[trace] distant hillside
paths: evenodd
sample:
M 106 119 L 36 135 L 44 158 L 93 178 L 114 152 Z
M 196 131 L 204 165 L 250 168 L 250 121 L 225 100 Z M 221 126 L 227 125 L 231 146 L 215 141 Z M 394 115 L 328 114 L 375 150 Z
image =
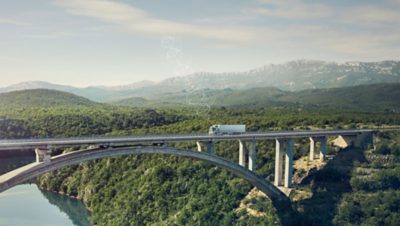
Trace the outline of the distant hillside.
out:
M 126 106 L 144 106 L 149 104 L 149 100 L 142 97 L 132 97 L 124 99 L 118 101 L 112 102 L 110 103 L 113 103 L 117 105 Z
M 258 87 L 276 87 L 282 90 L 289 91 L 297 91 L 302 90 L 353 86 L 367 84 L 390 83 L 400 83 L 400 61 L 364 62 L 352 62 L 340 63 L 310 60 L 298 60 L 280 64 L 271 64 L 252 70 L 241 72 L 213 73 L 205 72 L 191 74 L 186 76 L 169 78 L 158 82 L 145 81 L 113 87 L 101 87 L 103 86 L 80 88 L 52 84 L 38 81 L 22 83 L 0 89 L 0 93 L 26 89 L 35 89 L 39 88 L 52 89 L 69 92 L 95 101 L 104 102 L 108 102 L 130 97 L 141 97 L 147 99 L 152 99 L 165 93 L 184 91 L 191 92 L 207 89 L 248 89 Z
M 400 83 L 394 84 L 384 84 L 362 85 L 353 87 L 337 88 L 330 89 L 308 90 L 298 92 L 290 93 L 278 99 L 284 102 L 299 103 L 306 105 L 311 105 L 321 107 L 327 106 L 328 107 L 339 107 L 343 109 L 355 109 L 376 111 L 387 110 L 394 110 L 399 111 L 400 107 Z
M 174 106 L 178 105 L 185 106 L 204 106 L 208 105 L 213 106 L 217 106 L 266 107 L 308 107 L 336 109 L 360 111 L 400 111 L 400 83 L 395 84 L 383 84 L 363 85 L 352 87 L 307 90 L 294 92 L 286 91 L 271 87 L 255 88 L 244 90 L 225 89 L 221 90 L 212 90 L 208 89 L 194 92 L 169 93 L 153 99 L 133 98 L 126 99 L 113 103 L 118 105 L 147 107 L 168 106 Z
M 83 97 L 78 96 L 65 92 L 53 90 L 39 89 L 31 90 L 16 91 L 5 93 L 0 94 L 0 106 L 7 107 L 42 107 L 65 106 L 70 106 L 68 107 L 77 106 L 89 106 L 98 105 L 98 103 L 93 102 Z
M 116 90 L 110 90 L 105 87 L 95 87 L 79 88 L 71 86 L 59 85 L 41 81 L 28 81 L 30 82 L 25 82 L 17 84 L 2 88 L 0 88 L 0 93 L 4 93 L 8 92 L 24 90 L 41 89 L 56 90 L 70 93 L 87 98 L 94 101 L 102 101 L 111 99 L 115 96 L 117 99 Z

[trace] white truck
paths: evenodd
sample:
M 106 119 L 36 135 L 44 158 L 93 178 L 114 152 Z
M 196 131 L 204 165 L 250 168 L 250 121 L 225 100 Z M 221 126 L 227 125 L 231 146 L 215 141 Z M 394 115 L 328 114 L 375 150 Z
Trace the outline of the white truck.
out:
M 245 133 L 246 131 L 246 126 L 244 125 L 221 125 L 217 124 L 219 125 L 212 125 L 209 129 L 209 135 L 215 135 L 232 134 L 238 134 Z

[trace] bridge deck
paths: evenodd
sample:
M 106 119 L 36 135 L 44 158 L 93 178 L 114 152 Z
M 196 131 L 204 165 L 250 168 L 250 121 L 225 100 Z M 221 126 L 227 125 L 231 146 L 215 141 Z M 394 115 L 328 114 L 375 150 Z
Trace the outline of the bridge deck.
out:
M 46 139 L 29 139 L 7 140 L 0 140 L 0 151 L 9 150 L 17 150 L 54 147 L 66 147 L 88 145 L 127 145 L 149 143 L 162 143 L 177 142 L 200 141 L 211 141 L 232 140 L 273 139 L 316 137 L 328 136 L 347 135 L 356 135 L 365 132 L 374 132 L 370 129 L 353 129 L 349 130 L 320 130 L 300 131 L 266 132 L 250 132 L 241 134 L 221 135 L 209 135 L 205 134 L 195 135 L 165 135 L 143 136 L 138 136 L 94 137 L 70 138 Z

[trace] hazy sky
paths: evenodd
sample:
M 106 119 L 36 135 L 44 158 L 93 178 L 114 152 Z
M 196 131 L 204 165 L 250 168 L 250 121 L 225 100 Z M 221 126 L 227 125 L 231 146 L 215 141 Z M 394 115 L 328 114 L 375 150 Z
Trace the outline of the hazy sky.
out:
M 200 71 L 221 72 L 226 71 L 243 71 L 271 63 L 278 63 L 298 59 L 316 59 L 334 61 L 376 61 L 389 59 L 400 60 L 400 0 L 323 0 L 319 1 L 281 0 L 111 0 L 0 0 L 0 87 L 23 81 L 38 80 L 79 86 L 98 85 L 117 85 L 130 83 L 142 80 L 160 80 L 168 77 L 187 74 Z

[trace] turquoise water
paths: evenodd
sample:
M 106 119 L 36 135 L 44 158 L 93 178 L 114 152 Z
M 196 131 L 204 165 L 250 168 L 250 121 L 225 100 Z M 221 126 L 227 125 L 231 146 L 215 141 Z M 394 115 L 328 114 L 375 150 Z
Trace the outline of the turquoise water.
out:
M 39 190 L 36 184 L 23 184 L 17 186 L 2 193 L 0 193 L 0 226 L 89 226 L 88 213 L 81 202 L 77 200 L 68 197 L 53 193 Z M 3 163 L 12 164 L 13 168 L 19 164 L 15 164 L 16 159 L 10 159 L 6 160 L 2 159 L 0 166 L 3 170 L 5 168 L 9 169 L 11 166 Z

